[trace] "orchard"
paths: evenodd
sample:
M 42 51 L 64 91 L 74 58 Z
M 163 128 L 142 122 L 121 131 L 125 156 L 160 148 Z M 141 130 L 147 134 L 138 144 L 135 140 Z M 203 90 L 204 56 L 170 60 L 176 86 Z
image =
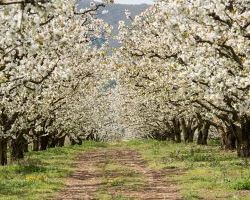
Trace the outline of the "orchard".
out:
M 124 14 L 129 22 L 119 21 L 119 34 L 115 37 L 112 33 L 113 26 L 95 16 L 98 11 L 113 4 L 113 1 L 92 2 L 88 8 L 79 9 L 79 1 L 65 0 L 0 0 L 0 165 L 7 165 L 24 160 L 27 152 L 38 152 L 70 145 L 84 145 L 87 140 L 111 143 L 132 140 L 143 140 L 168 141 L 172 144 L 179 143 L 184 146 L 195 145 L 207 149 L 211 139 L 218 141 L 219 150 L 236 153 L 239 159 L 246 159 L 250 157 L 250 0 L 157 0 L 139 15 L 132 17 L 127 9 Z M 114 38 L 120 42 L 120 47 L 112 48 L 107 41 Z M 92 42 L 100 38 L 105 41 L 100 47 L 96 47 Z M 131 152 L 132 157 L 138 158 Z
M 10 142 L 11 159 L 19 159 L 24 157 L 24 151 L 28 151 L 28 144 L 33 143 L 32 147 L 34 151 L 45 150 L 49 147 L 60 146 L 64 146 L 64 140 L 67 134 L 73 143 L 77 143 L 81 142 L 81 137 L 86 133 L 95 129 L 95 119 L 90 117 L 89 113 L 92 109 L 93 99 L 97 98 L 96 89 L 100 79 L 99 75 L 102 71 L 101 63 L 104 61 L 105 49 L 92 49 L 90 45 L 90 38 L 109 33 L 110 26 L 101 21 L 92 17 L 97 9 L 105 4 L 94 5 L 87 9 L 78 11 L 76 8 L 76 2 L 70 1 L 51 1 L 36 0 L 32 1 L 0 1 L 1 37 L 0 59 L 1 73 L 0 81 L 1 85 L 1 120 L 0 155 L 1 165 L 7 165 L 7 147 Z M 97 67 L 95 63 L 100 63 L 100 67 Z
M 119 37 L 123 45 L 116 53 L 115 57 L 118 66 L 122 66 L 120 71 L 124 86 L 128 88 L 132 97 L 130 102 L 127 106 L 129 118 L 133 118 L 137 125 L 135 131 L 142 134 L 148 133 L 159 139 L 169 139 L 180 143 L 183 137 L 184 142 L 194 142 L 194 133 L 198 133 L 197 142 L 206 146 L 209 132 L 211 132 L 221 138 L 222 146 L 226 149 L 237 149 L 238 156 L 250 157 L 250 120 L 249 109 L 250 103 L 249 99 L 250 91 L 250 20 L 250 2 L 233 0 L 225 1 L 179 1 L 171 0 L 169 1 L 159 1 L 152 7 L 133 20 L 132 27 L 126 27 L 124 23 L 120 23 L 120 33 Z

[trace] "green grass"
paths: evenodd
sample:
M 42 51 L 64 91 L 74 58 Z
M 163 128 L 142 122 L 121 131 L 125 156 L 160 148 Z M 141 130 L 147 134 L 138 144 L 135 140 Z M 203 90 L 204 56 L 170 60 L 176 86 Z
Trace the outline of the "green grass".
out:
M 123 143 L 123 148 L 126 147 L 136 149 L 142 154 L 144 159 L 147 160 L 151 168 L 158 170 L 163 169 L 176 169 L 178 173 L 169 175 L 165 179 L 175 181 L 180 189 L 182 195 L 186 200 L 201 199 L 225 199 L 250 200 L 250 164 L 249 160 L 238 158 L 235 152 L 225 151 L 221 150 L 217 142 L 213 141 L 207 146 L 201 146 L 194 144 L 177 144 L 165 141 L 145 140 L 136 140 Z
M 155 170 L 161 170 L 163 169 L 177 171 L 177 173 L 171 173 L 166 176 L 166 180 L 175 182 L 180 190 L 181 195 L 187 200 L 207 199 L 244 200 L 250 200 L 250 162 L 246 159 L 241 159 L 237 157 L 235 152 L 225 151 L 220 149 L 217 141 L 211 141 L 208 146 L 200 146 L 193 144 L 177 144 L 165 141 L 145 140 L 132 140 L 132 141 L 112 143 L 108 144 L 90 142 L 86 142 L 81 146 L 67 147 L 51 149 L 41 152 L 31 152 L 26 155 L 26 159 L 19 163 L 14 163 L 5 167 L 0 167 L 0 200 L 14 200 L 19 199 L 28 200 L 49 199 L 59 190 L 64 186 L 65 177 L 71 174 L 74 169 L 73 165 L 74 159 L 79 153 L 94 149 L 104 149 L 109 148 L 116 149 L 134 149 L 139 151 L 144 159 L 148 162 L 149 167 Z M 125 200 L 130 198 L 118 194 L 114 195 L 109 191 L 118 191 L 121 189 L 136 191 L 144 187 L 146 180 L 144 176 L 133 169 L 118 163 L 111 159 L 107 159 L 107 162 L 102 166 L 98 166 L 103 174 L 102 180 L 105 184 L 96 192 L 96 199 L 105 200 Z
M 245 178 L 244 178 L 241 180 L 237 180 L 237 181 L 233 183 L 233 188 L 237 190 L 250 190 L 250 176 Z
M 120 194 L 119 193 L 120 190 L 125 191 L 137 191 L 144 187 L 146 183 L 146 181 L 144 175 L 136 171 L 130 167 L 118 163 L 113 159 L 107 159 L 107 161 L 101 170 L 103 175 L 102 180 L 103 185 L 99 188 L 95 195 L 96 199 L 105 200 L 132 200 L 132 198 L 127 197 Z M 112 144 L 110 147 L 114 148 L 113 147 Z M 114 193 L 115 190 L 115 195 Z
M 105 144 L 92 142 L 86 142 L 81 146 L 74 146 L 59 148 L 50 149 L 46 151 L 40 152 L 31 152 L 27 154 L 25 159 L 21 162 L 17 163 L 13 163 L 9 165 L 4 167 L 0 167 L 0 199 L 7 200 L 23 200 L 36 200 L 47 199 L 54 195 L 57 191 L 63 187 L 64 183 L 64 178 L 68 176 L 73 170 L 73 166 L 74 158 L 81 152 L 97 148 L 105 147 Z

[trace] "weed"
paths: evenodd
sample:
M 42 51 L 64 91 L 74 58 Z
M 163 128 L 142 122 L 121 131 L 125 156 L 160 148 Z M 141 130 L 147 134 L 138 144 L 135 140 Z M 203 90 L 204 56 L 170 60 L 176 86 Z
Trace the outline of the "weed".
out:
M 122 196 L 123 195 L 119 195 L 114 197 L 113 196 L 112 200 L 133 200 L 131 198 Z
M 240 180 L 235 181 L 233 184 L 233 189 L 240 190 L 250 190 L 250 177 L 245 178 Z
M 184 194 L 184 199 L 187 200 L 197 200 L 201 199 L 197 193 L 192 192 L 188 192 Z
M 124 180 L 114 180 L 110 181 L 110 186 L 115 187 L 119 186 L 123 186 L 124 184 Z

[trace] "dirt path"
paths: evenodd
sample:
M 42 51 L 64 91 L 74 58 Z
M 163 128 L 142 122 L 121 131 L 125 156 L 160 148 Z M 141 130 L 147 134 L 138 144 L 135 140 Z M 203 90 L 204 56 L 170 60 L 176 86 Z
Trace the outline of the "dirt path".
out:
M 67 179 L 65 189 L 60 192 L 55 200 L 92 200 L 96 199 L 105 200 L 123 200 L 127 199 L 150 200 L 169 199 L 174 200 L 181 199 L 175 184 L 165 179 L 167 174 L 171 175 L 178 172 L 174 170 L 169 170 L 154 171 L 147 167 L 147 163 L 142 159 L 138 152 L 132 150 L 110 149 L 105 150 L 99 150 L 86 153 L 80 156 L 76 164 L 76 171 L 71 177 Z

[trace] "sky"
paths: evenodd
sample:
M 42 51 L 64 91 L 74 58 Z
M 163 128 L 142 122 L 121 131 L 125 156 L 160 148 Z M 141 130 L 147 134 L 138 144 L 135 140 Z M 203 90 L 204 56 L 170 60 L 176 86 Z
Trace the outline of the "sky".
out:
M 153 0 L 113 0 L 116 2 L 114 3 L 128 4 L 140 4 L 144 3 L 151 4 L 153 3 Z
M 153 4 L 154 0 L 114 0 L 115 3 L 122 4 L 143 4 L 144 3 L 149 4 Z M 101 2 L 101 0 L 97 0 L 95 1 Z

